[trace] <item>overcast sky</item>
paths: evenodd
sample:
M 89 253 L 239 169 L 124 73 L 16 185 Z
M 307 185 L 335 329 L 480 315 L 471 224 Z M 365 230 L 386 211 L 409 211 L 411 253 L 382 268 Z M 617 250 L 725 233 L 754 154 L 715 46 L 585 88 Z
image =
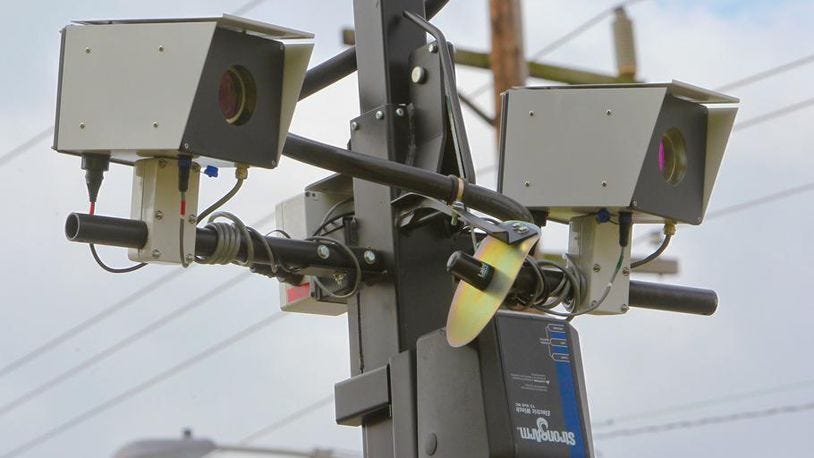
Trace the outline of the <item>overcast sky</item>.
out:
M 721 299 L 718 314 L 708 318 L 635 310 L 622 317 L 583 317 L 574 321 L 580 333 L 592 418 L 596 422 L 765 388 L 770 394 L 629 420 L 595 432 L 814 402 L 814 374 L 807 351 L 814 345 L 809 296 L 814 248 L 807 237 L 814 222 L 809 195 L 804 194 L 711 220 L 699 227 L 682 227 L 666 255 L 680 259 L 682 274 L 661 280 L 716 289 Z M 290 315 L 235 345 L 20 455 L 33 458 L 62 456 L 105 457 L 131 439 L 178 435 L 184 426 L 225 443 L 236 441 L 331 393 L 333 384 L 349 376 L 346 317 Z M 277 311 L 277 281 L 251 276 L 217 295 L 216 286 L 242 274 L 238 266 L 197 266 L 168 283 L 145 292 L 128 307 L 7 376 L 0 377 L 0 404 L 5 404 L 169 312 L 197 300 L 196 309 L 42 395 L 0 416 L 0 454 L 7 452 Z M 85 246 L 65 241 L 62 227 L 67 213 L 86 210 L 86 191 L 78 160 L 50 151 L 50 139 L 43 139 L 24 154 L 0 166 L 0 186 L 5 218 L 0 228 L 4 260 L 0 268 L 0 367 L 177 268 L 154 265 L 129 275 L 115 276 L 98 270 Z M 628 9 L 635 22 L 641 78 L 651 81 L 680 80 L 712 88 L 812 53 L 814 1 L 663 1 L 649 0 Z M 0 43 L 2 102 L 0 106 L 0 156 L 53 124 L 60 28 L 75 19 L 205 16 L 230 12 L 242 4 L 237 0 L 127 1 L 5 1 Z M 714 210 L 812 181 L 811 108 L 734 133 L 709 209 Z M 767 456 L 805 456 L 811 453 L 814 412 L 810 411 L 688 429 L 595 441 L 602 457 Z M 245 16 L 317 33 L 313 64 L 341 51 L 339 29 L 353 24 L 350 0 L 267 0 Z M 291 131 L 338 145 L 346 144 L 348 120 L 359 114 L 353 76 L 299 105 Z M 228 208 L 250 223 L 268 214 L 279 200 L 295 194 L 326 172 L 287 160 L 275 171 L 256 170 Z M 526 50 L 529 55 L 616 2 L 576 0 L 524 0 Z M 316 446 L 360 450 L 360 430 L 335 425 L 331 404 L 254 441 L 259 445 L 305 448 Z M 742 99 L 740 122 L 812 97 L 813 64 L 732 92 Z M 485 50 L 489 43 L 486 0 L 453 0 L 436 21 L 457 46 Z M 545 58 L 549 61 L 606 72 L 614 71 L 609 19 Z M 129 216 L 130 169 L 114 166 L 103 184 L 98 213 Z M 492 164 L 494 141 L 491 129 L 465 111 L 478 168 Z M 202 179 L 201 202 L 213 201 L 232 185 L 228 171 L 215 180 Z M 487 72 L 458 69 L 460 87 L 472 90 L 490 79 Z M 551 250 L 564 248 L 566 230 L 555 225 L 544 232 L 544 245 Z M 101 254 L 113 265 L 127 263 L 123 250 L 103 249 Z M 478 101 L 489 109 L 491 97 L 487 92 Z M 643 253 L 653 248 L 643 243 L 634 249 Z M 489 175 L 478 178 L 487 185 L 495 180 Z

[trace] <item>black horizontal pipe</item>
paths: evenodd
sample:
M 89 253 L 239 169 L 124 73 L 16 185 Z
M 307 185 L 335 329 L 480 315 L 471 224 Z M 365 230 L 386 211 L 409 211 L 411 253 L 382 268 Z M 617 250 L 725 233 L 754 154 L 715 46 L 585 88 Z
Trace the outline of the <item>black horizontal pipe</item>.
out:
M 344 50 L 335 56 L 309 69 L 306 73 L 299 98 L 301 100 L 325 88 L 351 74 L 357 70 L 356 50 L 354 45 Z M 425 5 L 426 18 L 431 18 L 437 14 L 446 4 L 449 0 L 426 0 Z
M 147 243 L 148 229 L 144 222 L 130 219 L 73 213 L 67 217 L 65 229 L 67 238 L 71 241 L 129 248 L 141 248 Z M 329 243 L 273 237 L 265 237 L 278 261 L 287 265 L 305 268 L 301 273 L 310 274 L 315 271 L 336 270 L 353 270 L 355 266 L 345 251 Z M 214 252 L 217 242 L 216 232 L 212 228 L 198 227 L 196 235 L 196 256 L 208 257 Z M 367 273 L 384 272 L 385 265 L 380 255 L 376 255 L 376 260 L 372 263 L 364 262 L 364 249 L 351 247 L 363 271 Z M 266 251 L 260 241 L 253 239 L 253 243 L 255 262 L 259 264 L 269 264 L 270 260 Z M 237 258 L 241 261 L 246 261 L 246 244 L 243 240 Z M 322 244 L 329 249 L 327 258 L 323 258 L 318 255 L 318 248 Z
M 296 160 L 357 178 L 421 194 L 426 196 L 448 201 L 455 196 L 459 181 L 437 173 L 403 164 L 351 151 L 298 136 L 294 134 L 288 134 L 283 154 Z M 532 221 L 531 215 L 527 209 L 512 199 L 492 190 L 468 183 L 460 182 L 464 186 L 461 201 L 469 207 L 505 220 L 515 220 Z
M 689 287 L 631 280 L 629 288 L 629 307 L 702 315 L 711 315 L 716 311 L 718 304 L 718 297 L 716 291 Z M 513 286 L 512 292 L 527 296 L 534 291 L 537 279 L 530 266 L 524 265 Z M 546 281 L 552 290 L 562 280 L 562 273 L 558 271 L 545 269 L 544 272 Z

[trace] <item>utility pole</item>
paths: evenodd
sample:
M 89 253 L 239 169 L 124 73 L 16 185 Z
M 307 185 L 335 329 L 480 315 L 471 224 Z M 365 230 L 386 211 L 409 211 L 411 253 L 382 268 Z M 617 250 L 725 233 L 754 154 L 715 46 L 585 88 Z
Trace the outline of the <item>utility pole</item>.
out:
M 528 72 L 524 54 L 522 16 L 520 0 L 490 0 L 491 47 L 490 58 L 490 66 L 493 74 L 494 119 L 495 126 L 499 124 L 501 108 L 501 94 L 506 90 L 513 87 L 524 85 Z

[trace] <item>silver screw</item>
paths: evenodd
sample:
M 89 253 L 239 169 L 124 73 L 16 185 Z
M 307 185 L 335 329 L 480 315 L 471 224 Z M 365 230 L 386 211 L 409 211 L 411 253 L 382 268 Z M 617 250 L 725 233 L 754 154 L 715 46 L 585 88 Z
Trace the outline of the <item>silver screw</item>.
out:
M 593 269 L 594 272 L 600 272 L 601 268 L 602 267 L 598 264 L 594 264 Z
M 521 226 L 515 230 L 520 234 L 523 234 L 529 231 L 528 227 L 524 226 Z
M 607 187 L 607 181 L 604 181 L 604 179 L 601 183 L 602 187 Z
M 430 53 L 436 53 L 438 49 L 436 43 L 431 43 L 428 45 L 428 49 Z
M 511 227 L 514 229 L 519 229 L 517 228 L 521 227 L 520 223 L 514 222 L 516 223 L 513 223 Z
M 193 214 L 190 214 L 188 218 L 188 222 L 191 224 L 196 224 L 197 220 L 197 215 Z
M 696 218 L 697 223 L 701 223 L 702 221 L 702 216 L 701 218 L 700 216 Z
M 80 122 L 79 127 L 81 129 L 85 129 L 86 125 L 84 122 Z
M 405 112 L 403 108 L 400 107 L 395 110 L 396 115 L 400 117 L 404 116 Z
M 160 159 L 158 165 L 159 163 L 159 168 L 165 168 L 167 165 L 167 161 L 164 159 Z
M 530 187 L 531 185 L 530 181 L 525 181 L 524 184 L 525 187 Z
M 155 219 L 160 220 L 163 218 L 163 212 L 159 210 L 156 210 L 154 214 L 155 218 Z
M 623 277 L 624 276 L 629 276 L 630 272 L 630 269 L 628 267 L 624 267 L 622 270 Z
M 276 160 L 272 160 L 270 164 L 272 168 L 277 166 L 277 161 Z
M 612 115 L 612 111 L 611 109 L 607 109 L 605 113 L 607 116 L 611 116 Z
M 153 122 L 152 126 L 155 128 L 158 128 L 159 127 L 159 123 L 157 122 Z
M 88 54 L 92 53 L 91 52 L 91 48 L 87 47 L 85 49 L 85 53 Z
M 347 276 L 346 274 L 341 272 L 338 272 L 333 274 L 333 278 L 335 282 L 338 286 L 340 286 L 344 283 Z
M 375 112 L 375 117 L 377 120 L 381 120 L 385 117 L 384 113 L 380 110 Z
M 330 251 L 328 247 L 324 245 L 319 245 L 317 249 L 317 253 L 320 258 L 324 259 L 328 259 L 330 255 Z
M 626 304 L 622 304 L 621 306 L 621 310 L 624 314 L 625 313 L 629 310 L 629 306 Z
M 421 84 L 426 81 L 427 73 L 424 68 L 419 66 L 414 66 L 411 72 L 411 81 L 416 84 Z
M 637 207 L 638 206 L 638 202 L 635 200 L 634 199 L 631 203 L 632 208 L 633 207 Z
M 363 258 L 366 263 L 371 265 L 375 263 L 376 261 L 376 255 L 373 251 L 369 250 L 366 250 L 363 254 Z
M 360 126 L 358 122 L 354 121 L 352 121 L 350 125 L 351 129 L 354 131 L 355 131 L 359 130 Z
M 153 258 L 159 258 L 161 255 L 161 251 L 158 249 L 154 249 L 151 254 Z
M 158 47 L 158 51 L 161 52 L 165 51 L 164 50 L 164 49 L 163 45 L 159 45 Z
M 184 143 L 183 146 L 184 149 L 187 150 L 191 147 L 190 146 L 189 143 Z
M 528 113 L 530 117 L 533 117 L 535 114 L 536 113 L 532 110 L 531 109 Z

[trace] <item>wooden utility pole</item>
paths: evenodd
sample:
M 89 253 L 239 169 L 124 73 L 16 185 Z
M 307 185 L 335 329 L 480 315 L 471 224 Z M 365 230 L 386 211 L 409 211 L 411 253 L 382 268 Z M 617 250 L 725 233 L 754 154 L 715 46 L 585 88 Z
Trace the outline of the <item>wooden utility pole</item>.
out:
M 494 83 L 493 88 L 494 92 L 495 122 L 499 124 L 501 104 L 500 94 L 511 87 L 524 85 L 528 72 L 524 54 L 521 5 L 519 0 L 490 0 L 490 11 L 492 44 L 490 56 L 490 64 L 493 74 Z

